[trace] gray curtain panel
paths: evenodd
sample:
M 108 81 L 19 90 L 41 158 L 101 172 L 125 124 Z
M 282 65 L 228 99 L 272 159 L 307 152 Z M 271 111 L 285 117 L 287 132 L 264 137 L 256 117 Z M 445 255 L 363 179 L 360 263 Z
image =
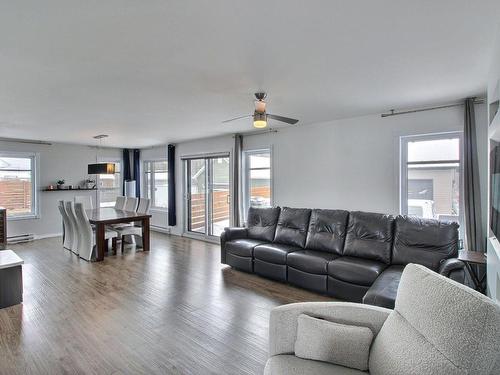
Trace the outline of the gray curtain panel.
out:
M 241 185 L 242 154 L 243 140 L 243 136 L 239 134 L 235 134 L 234 137 L 235 142 L 234 146 L 233 163 L 233 178 L 232 199 L 231 199 L 233 211 L 232 212 L 232 226 L 240 226 L 241 222 L 241 195 L 240 197 Z
M 481 209 L 480 194 L 478 154 L 476 136 L 476 130 L 474 106 L 474 98 L 468 98 L 465 100 L 464 123 L 464 206 L 465 210 L 464 215 L 465 219 L 466 249 L 473 251 L 485 251 L 485 241 L 482 237 Z

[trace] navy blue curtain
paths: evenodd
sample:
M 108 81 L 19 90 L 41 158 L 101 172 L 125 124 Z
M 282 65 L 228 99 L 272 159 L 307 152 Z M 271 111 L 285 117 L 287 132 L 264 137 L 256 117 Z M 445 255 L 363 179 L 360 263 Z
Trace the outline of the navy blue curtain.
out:
M 168 226 L 176 226 L 176 207 L 175 184 L 175 145 L 169 143 L 168 148 L 167 156 L 168 166 Z
M 141 196 L 140 192 L 141 182 L 140 184 L 141 179 L 140 172 L 140 150 L 138 149 L 134 149 L 133 152 L 134 173 L 134 177 L 136 185 L 136 197 L 140 197 Z
M 123 185 L 122 187 L 123 195 L 125 195 L 125 183 L 126 181 L 130 181 L 132 177 L 131 174 L 129 149 L 123 149 Z

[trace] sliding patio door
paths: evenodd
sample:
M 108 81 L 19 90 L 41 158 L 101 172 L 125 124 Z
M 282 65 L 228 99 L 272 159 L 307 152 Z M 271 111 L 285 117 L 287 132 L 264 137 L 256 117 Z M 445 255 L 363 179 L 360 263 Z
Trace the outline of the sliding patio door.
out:
M 197 158 L 192 158 L 184 160 L 185 181 L 185 196 L 186 218 L 185 229 L 187 233 L 204 236 L 208 238 L 214 238 L 220 236 L 224 228 L 230 225 L 230 162 L 229 155 L 222 155 L 201 157 Z

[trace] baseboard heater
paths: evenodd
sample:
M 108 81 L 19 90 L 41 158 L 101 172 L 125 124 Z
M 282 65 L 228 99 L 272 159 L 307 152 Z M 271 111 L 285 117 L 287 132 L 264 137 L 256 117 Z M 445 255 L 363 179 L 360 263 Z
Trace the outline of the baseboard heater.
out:
M 27 242 L 35 240 L 34 239 L 34 234 L 24 234 L 20 235 L 12 236 L 7 237 L 7 243 L 10 244 L 15 244 Z

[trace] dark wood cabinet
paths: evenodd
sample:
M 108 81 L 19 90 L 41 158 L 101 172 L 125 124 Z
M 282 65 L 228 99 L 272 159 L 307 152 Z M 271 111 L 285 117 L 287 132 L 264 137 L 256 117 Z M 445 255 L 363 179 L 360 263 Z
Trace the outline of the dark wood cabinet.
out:
M 4 208 L 0 207 L 0 250 L 5 249 L 7 245 L 7 210 Z

